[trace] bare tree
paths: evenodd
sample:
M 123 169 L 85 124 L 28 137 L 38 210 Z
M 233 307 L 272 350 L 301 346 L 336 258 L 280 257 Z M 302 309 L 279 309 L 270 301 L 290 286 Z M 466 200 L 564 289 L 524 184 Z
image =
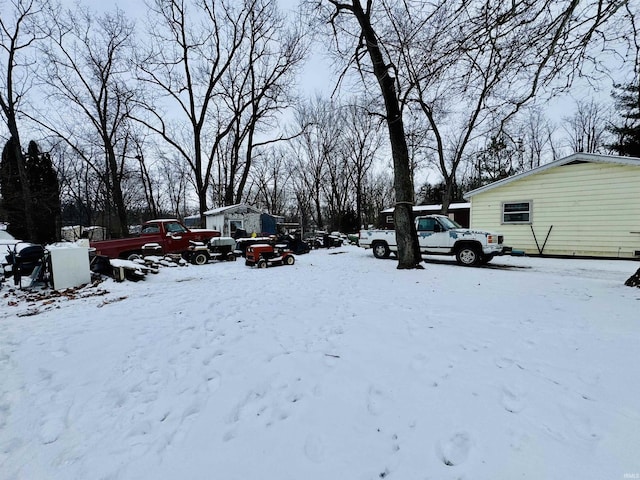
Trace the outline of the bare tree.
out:
M 184 217 L 188 209 L 187 194 L 188 188 L 190 185 L 189 166 L 183 162 L 178 155 L 170 156 L 160 156 L 159 174 L 163 181 L 166 198 L 166 204 L 163 208 L 179 218 Z
M 219 99 L 222 94 L 222 83 L 240 49 L 248 30 L 251 5 L 247 2 L 232 2 L 228 0 L 209 2 L 205 0 L 153 0 L 149 6 L 150 18 L 153 23 L 148 25 L 149 51 L 141 52 L 137 60 L 138 78 L 145 85 L 144 89 L 149 98 L 140 99 L 147 115 L 139 115 L 135 118 L 163 140 L 188 167 L 195 186 L 201 217 L 207 208 L 207 197 L 215 156 L 221 143 L 233 128 L 238 112 L 229 112 Z
M 396 83 L 396 68 L 384 51 L 387 45 L 373 26 L 373 0 L 368 0 L 365 9 L 359 0 L 348 2 L 342 2 L 338 0 L 327 0 L 335 9 L 329 18 L 334 30 L 337 48 L 341 51 L 340 41 L 351 38 L 351 65 L 356 66 L 361 75 L 372 74 L 377 81 L 384 104 L 385 118 L 389 132 L 389 136 L 394 167 L 394 184 L 396 199 L 396 206 L 394 216 L 398 249 L 398 269 L 420 268 L 421 257 L 412 212 L 414 201 L 413 182 L 411 176 L 409 155 L 402 116 L 400 92 Z M 351 22 L 343 23 L 340 17 L 347 15 L 355 19 L 358 26 L 354 37 Z M 370 62 L 368 68 L 363 63 L 367 54 Z
M 102 177 L 95 174 L 88 163 L 71 148 L 67 143 L 56 137 L 52 146 L 52 153 L 57 160 L 56 164 L 60 181 L 61 194 L 61 201 L 63 209 L 63 220 L 82 225 L 95 225 L 101 211 L 105 212 L 105 190 Z
M 283 148 L 270 148 L 261 155 L 260 160 L 255 165 L 252 171 L 251 176 L 255 192 L 252 198 L 255 204 L 262 207 L 275 214 L 282 214 L 286 210 L 289 203 L 289 184 L 292 173 L 292 169 L 289 164 L 290 158 L 287 157 L 287 151 Z
M 233 125 L 226 144 L 220 144 L 218 158 L 223 164 L 219 170 L 224 172 L 224 178 L 218 181 L 225 184 L 224 203 L 228 205 L 241 202 L 251 169 L 254 152 L 261 147 L 285 139 L 281 134 L 274 137 L 266 136 L 267 131 L 277 131 L 277 114 L 287 107 L 293 98 L 293 74 L 304 57 L 306 49 L 300 30 L 288 28 L 284 17 L 273 2 L 255 0 L 249 3 L 250 10 L 247 21 L 247 37 L 225 75 L 223 100 L 233 115 Z
M 366 179 L 363 193 L 364 217 L 364 226 L 373 225 L 378 225 L 379 213 L 389 205 L 394 202 L 393 179 L 385 170 L 384 172 L 369 172 Z
M 380 133 L 380 118 L 371 113 L 367 107 L 357 102 L 342 108 L 343 116 L 343 127 L 345 158 L 347 169 L 347 175 L 351 183 L 350 188 L 355 190 L 355 196 L 356 214 L 359 226 L 362 227 L 364 216 L 364 192 L 366 185 L 366 179 L 382 145 L 383 139 Z
M 594 46 L 605 51 L 609 41 L 620 35 L 614 27 L 604 28 L 605 23 L 615 20 L 624 1 L 590 0 L 586 2 L 576 0 L 531 2 L 520 0 L 505 2 L 450 0 L 434 2 L 397 2 L 378 0 L 381 37 L 388 50 L 388 56 L 396 67 L 404 104 L 421 112 L 429 122 L 436 163 L 448 187 L 442 209 L 446 211 L 459 166 L 487 137 L 500 135 L 500 128 L 542 91 L 562 91 L 569 87 L 576 76 L 596 71 L 600 66 L 593 54 Z M 558 83 L 562 75 L 567 81 Z
M 589 100 L 580 100 L 576 102 L 576 108 L 574 114 L 571 116 L 563 118 L 563 127 L 568 137 L 569 144 L 573 152 L 598 153 L 603 153 L 607 142 L 607 127 L 611 122 L 611 117 L 610 110 L 605 106 L 591 99 Z
M 127 208 L 122 184 L 128 172 L 128 159 L 133 158 L 132 133 L 130 126 L 130 117 L 132 113 L 134 92 L 127 84 L 127 78 L 130 68 L 128 61 L 135 27 L 120 10 L 98 16 L 86 9 L 79 9 L 52 16 L 52 31 L 49 37 L 50 42 L 42 48 L 45 69 L 40 73 L 41 80 L 49 90 L 48 100 L 52 108 L 38 123 L 65 141 L 89 166 L 92 172 L 100 178 L 106 189 L 106 208 L 107 222 L 112 222 L 110 212 L 115 211 L 115 225 L 109 225 L 111 232 L 119 236 L 128 236 Z
M 137 59 L 139 77 L 153 96 L 145 101 L 146 115 L 136 118 L 165 142 L 189 168 L 202 215 L 207 208 L 208 192 L 211 186 L 222 204 L 241 200 L 250 171 L 254 149 L 267 141 L 256 141 L 261 123 L 272 120 L 275 113 L 286 105 L 292 71 L 305 53 L 300 34 L 288 30 L 272 2 L 264 0 L 221 1 L 193 0 L 154 0 L 151 6 L 154 23 L 149 29 L 151 49 Z
M 341 137 L 340 118 L 337 105 L 320 97 L 316 98 L 310 101 L 301 103 L 297 108 L 295 114 L 295 124 L 302 133 L 291 142 L 293 153 L 298 159 L 297 165 L 294 166 L 294 173 L 300 184 L 304 186 L 308 200 L 313 207 L 310 213 L 319 229 L 325 228 L 326 220 L 322 210 L 325 205 L 325 193 L 327 189 L 325 185 L 327 180 L 329 159 L 337 155 L 341 146 Z
M 517 125 L 516 135 L 520 140 L 523 147 L 523 165 L 526 170 L 535 168 L 545 163 L 556 159 L 553 153 L 556 151 L 555 142 L 553 135 L 555 128 L 545 116 L 541 108 L 537 107 L 531 107 Z
M 32 83 L 29 74 L 30 61 L 26 52 L 43 37 L 37 33 L 42 11 L 41 4 L 32 0 L 11 0 L 7 2 L 0 2 L 0 8 L 3 12 L 0 18 L 0 60 L 4 73 L 0 78 L 0 105 L 4 122 L 8 130 L 11 141 L 12 154 L 17 164 L 18 176 L 24 204 L 24 215 L 25 229 L 29 239 L 36 235 L 34 220 L 33 201 L 25 165 L 25 158 L 22 150 L 20 132 L 18 121 L 21 111 L 21 106 L 29 91 Z

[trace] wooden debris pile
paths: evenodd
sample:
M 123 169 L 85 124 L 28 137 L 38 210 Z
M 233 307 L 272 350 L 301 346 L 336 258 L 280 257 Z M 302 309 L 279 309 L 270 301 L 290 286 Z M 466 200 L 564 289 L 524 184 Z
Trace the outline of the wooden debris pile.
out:
M 104 274 L 110 276 L 119 282 L 126 280 L 137 281 L 144 279 L 148 273 L 157 274 L 161 267 L 171 267 L 186 266 L 189 264 L 178 254 L 168 254 L 161 256 L 153 255 L 141 256 L 130 259 L 112 259 L 96 256 L 92 261 L 92 271 L 95 273 Z

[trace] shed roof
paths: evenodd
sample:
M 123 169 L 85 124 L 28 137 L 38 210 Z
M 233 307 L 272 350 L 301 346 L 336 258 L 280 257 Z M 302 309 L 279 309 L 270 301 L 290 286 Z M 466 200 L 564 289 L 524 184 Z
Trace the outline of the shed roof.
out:
M 511 176 L 468 192 L 464 194 L 464 198 L 468 199 L 473 196 L 530 176 L 561 166 L 573 163 L 602 163 L 622 165 L 635 166 L 640 167 L 640 158 L 611 155 L 607 155 L 587 153 L 581 153 L 579 152 L 535 168 L 526 172 Z
M 206 216 L 222 214 L 227 213 L 238 213 L 242 214 L 247 213 L 261 213 L 260 210 L 248 204 L 241 203 L 236 205 L 225 206 L 206 211 L 204 214 Z

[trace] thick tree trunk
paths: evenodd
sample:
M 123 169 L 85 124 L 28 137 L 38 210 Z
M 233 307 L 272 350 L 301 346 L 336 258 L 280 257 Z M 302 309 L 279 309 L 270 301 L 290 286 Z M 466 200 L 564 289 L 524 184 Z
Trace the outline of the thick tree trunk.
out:
M 359 22 L 373 66 L 374 73 L 378 81 L 385 104 L 386 113 L 394 167 L 394 185 L 396 197 L 396 205 L 394 216 L 398 249 L 398 269 L 423 268 L 419 265 L 422 259 L 420 253 L 415 225 L 413 220 L 412 209 L 414 202 L 413 184 L 411 176 L 410 161 L 401 112 L 395 86 L 395 80 L 389 67 L 385 64 L 383 55 L 378 44 L 376 34 L 370 22 L 369 14 L 363 11 L 359 0 L 353 0 L 353 12 Z
M 115 155 L 115 153 L 112 148 L 108 146 L 107 149 L 107 160 L 109 164 L 112 201 L 114 205 L 118 222 L 118 235 L 123 238 L 129 236 L 128 221 L 126 208 L 122 191 L 120 175 Z
M 453 195 L 453 188 L 454 186 L 453 179 L 447 177 L 446 182 L 446 187 L 442 197 L 442 202 L 441 213 L 444 215 L 448 214 L 449 207 L 451 203 L 451 199 Z

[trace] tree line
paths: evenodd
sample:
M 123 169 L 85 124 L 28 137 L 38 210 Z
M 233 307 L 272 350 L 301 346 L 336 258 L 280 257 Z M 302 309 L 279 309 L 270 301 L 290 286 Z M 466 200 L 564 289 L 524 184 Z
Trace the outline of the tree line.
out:
M 638 39 L 635 33 L 638 5 L 626 1 L 492 2 L 466 0 L 426 2 L 308 0 L 301 3 L 300 16 L 285 15 L 274 2 L 263 0 L 150 0 L 145 23 L 135 22 L 117 8 L 99 14 L 79 5 L 67 10 L 54 1 L 2 0 L 0 26 L 1 54 L 0 104 L 6 129 L 4 147 L 12 163 L 12 178 L 1 177 L 3 204 L 12 197 L 12 185 L 19 181 L 22 212 L 9 223 L 21 223 L 25 238 L 36 238 L 39 187 L 27 179 L 27 170 L 36 168 L 23 147 L 24 136 L 36 141 L 57 172 L 63 223 L 107 226 L 112 236 L 127 236 L 129 225 L 152 217 L 202 215 L 209 208 L 247 202 L 315 228 L 348 231 L 376 222 L 379 210 L 395 204 L 409 208 L 414 203 L 442 203 L 444 212 L 464 191 L 561 157 L 568 150 L 638 155 Z M 569 90 L 577 77 L 596 83 L 611 73 L 601 59 L 607 56 L 626 66 L 631 75 L 616 85 L 613 110 L 594 100 L 579 100 L 573 114 L 549 122 L 539 104 Z M 306 97 L 296 79 L 311 48 L 320 42 L 332 57 L 337 74 L 332 93 Z

